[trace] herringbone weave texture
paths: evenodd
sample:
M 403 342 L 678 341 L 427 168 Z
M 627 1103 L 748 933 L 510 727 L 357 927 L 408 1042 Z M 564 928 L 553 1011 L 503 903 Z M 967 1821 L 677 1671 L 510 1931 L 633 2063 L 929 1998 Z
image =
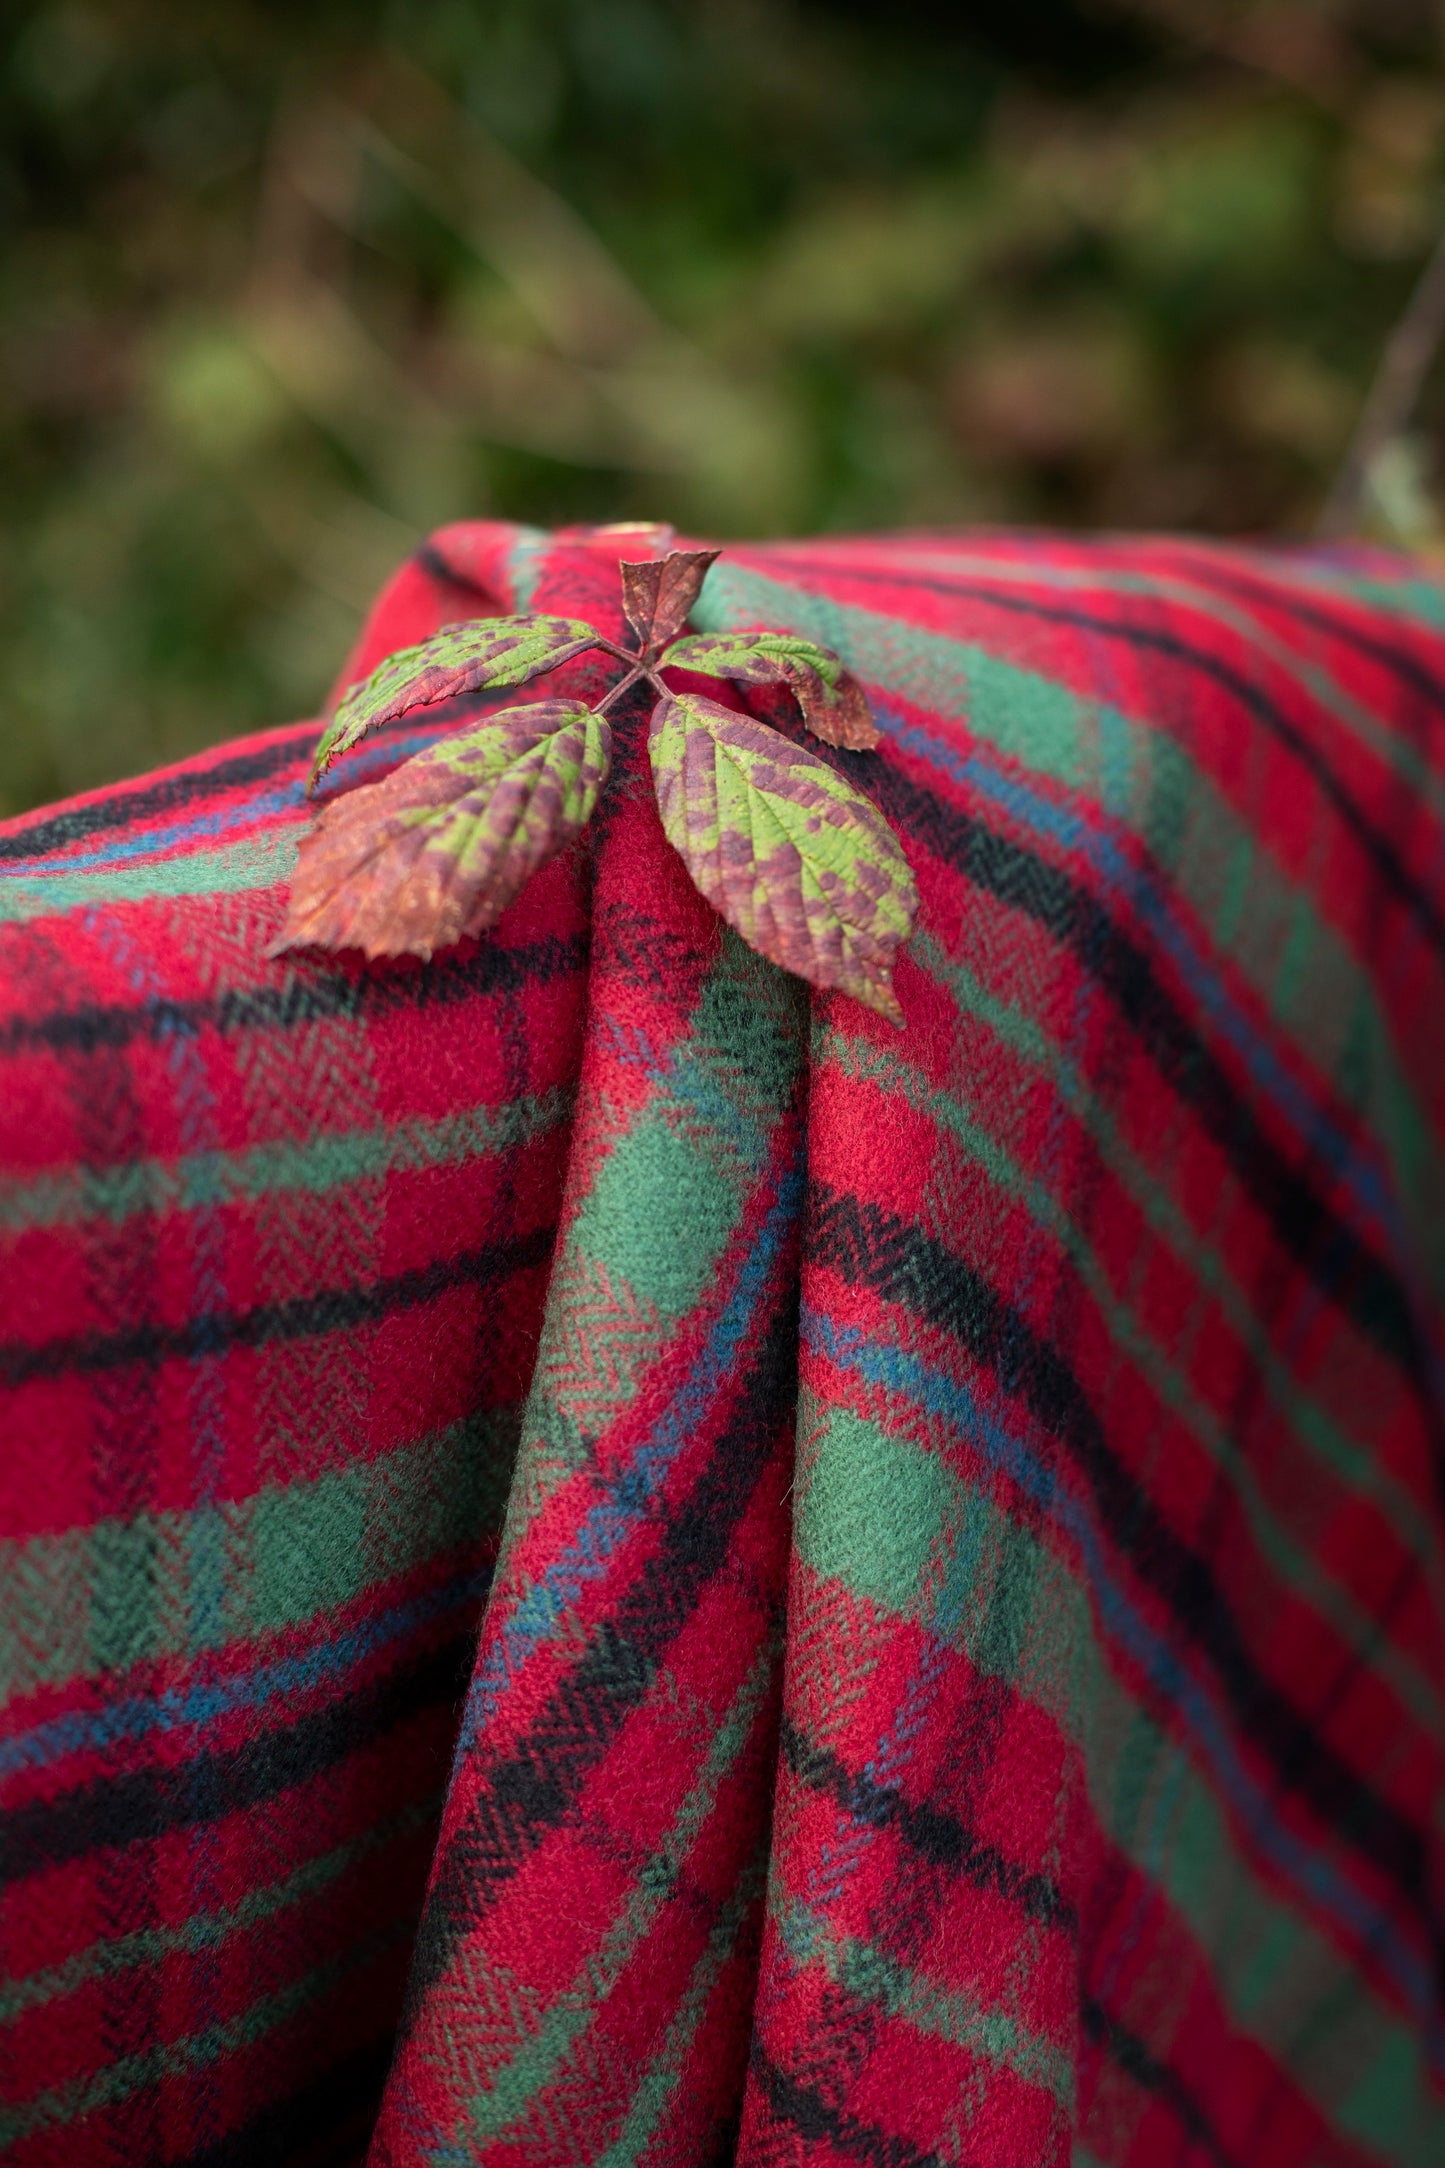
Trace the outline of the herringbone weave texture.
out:
M 792 627 L 837 646 L 865 683 L 887 738 L 879 755 L 839 755 L 904 837 L 924 902 L 897 979 L 907 1030 L 761 965 L 702 904 L 662 835 L 627 715 L 608 809 L 481 943 L 422 966 L 264 956 L 281 918 L 314 726 L 278 731 L 0 830 L 0 2150 L 15 2168 L 333 2164 L 809 2168 L 1358 2168 L 1445 2160 L 1445 1180 L 1445 611 L 1439 591 L 1399 562 L 1189 546 L 927 536 L 731 550 L 708 580 L 698 624 Z M 445 529 L 382 598 L 353 670 L 448 618 L 531 605 L 616 623 L 616 537 Z M 372 776 L 426 734 L 398 729 L 347 765 Z

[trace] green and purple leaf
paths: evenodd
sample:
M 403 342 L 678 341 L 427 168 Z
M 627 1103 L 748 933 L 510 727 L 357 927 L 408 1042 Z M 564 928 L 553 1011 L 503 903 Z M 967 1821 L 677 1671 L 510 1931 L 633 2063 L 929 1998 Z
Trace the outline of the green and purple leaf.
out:
M 422 957 L 491 926 L 531 876 L 573 838 L 589 818 L 610 765 L 612 736 L 606 719 L 576 700 L 554 700 L 505 709 L 417 754 L 376 784 L 360 787 L 325 808 L 300 847 L 285 927 L 271 954 L 301 946 L 362 949 L 368 956 L 412 954 Z
M 541 615 L 481 619 L 448 625 L 418 645 L 392 653 L 370 676 L 349 689 L 319 741 L 308 788 L 312 790 L 334 761 L 361 740 L 370 730 L 422 707 L 482 688 L 512 686 L 568 661 L 598 642 L 595 630 L 581 620 Z
M 658 702 L 650 725 L 649 748 L 662 826 L 703 894 L 754 949 L 815 985 L 845 990 L 901 1026 L 903 1017 L 891 984 L 895 953 L 911 931 L 918 898 L 911 870 L 888 823 L 850 781 L 813 752 L 757 721 L 695 694 L 674 694 Z
M 805 724 L 816 736 L 833 745 L 854 750 L 871 750 L 882 740 L 862 689 L 833 651 L 791 633 L 750 631 L 691 636 L 676 643 L 663 658 L 664 667 L 676 667 L 745 684 L 785 683 L 797 698 Z
M 620 563 L 624 612 L 638 640 L 640 651 L 646 653 L 664 646 L 681 631 L 701 589 L 707 571 L 720 553 L 716 550 L 671 552 L 657 560 Z

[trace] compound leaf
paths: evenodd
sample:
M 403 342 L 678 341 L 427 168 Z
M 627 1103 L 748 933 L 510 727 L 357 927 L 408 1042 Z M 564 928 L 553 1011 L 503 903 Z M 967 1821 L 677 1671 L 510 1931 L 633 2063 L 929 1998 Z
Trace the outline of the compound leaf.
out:
M 620 563 L 624 612 L 644 652 L 662 647 L 680 632 L 699 593 L 708 569 L 720 553 L 716 549 L 691 552 L 671 552 L 656 560 Z
M 822 758 L 761 723 L 696 694 L 676 694 L 660 700 L 651 718 L 649 748 L 662 826 L 703 894 L 753 948 L 816 985 L 842 988 L 900 1025 L 904 1020 L 891 985 L 895 951 L 910 933 L 918 900 L 912 874 L 892 829 L 866 798 Z
M 319 742 L 308 788 L 312 789 L 335 760 L 370 731 L 417 708 L 482 688 L 518 685 L 539 672 L 554 668 L 596 644 L 596 631 L 583 621 L 556 616 L 538 615 L 481 619 L 448 625 L 419 644 L 391 654 L 368 677 L 348 690 Z
M 417 754 L 376 784 L 361 787 L 326 806 L 300 848 L 285 927 L 271 954 L 304 945 L 362 949 L 368 956 L 431 953 L 490 927 L 534 872 L 566 845 L 590 817 L 611 762 L 611 733 L 607 719 L 576 700 L 554 700 L 505 709 Z
M 789 632 L 752 631 L 691 636 L 676 643 L 663 658 L 664 664 L 749 684 L 785 682 L 796 695 L 806 727 L 826 742 L 853 750 L 870 750 L 882 740 L 861 687 L 833 651 Z

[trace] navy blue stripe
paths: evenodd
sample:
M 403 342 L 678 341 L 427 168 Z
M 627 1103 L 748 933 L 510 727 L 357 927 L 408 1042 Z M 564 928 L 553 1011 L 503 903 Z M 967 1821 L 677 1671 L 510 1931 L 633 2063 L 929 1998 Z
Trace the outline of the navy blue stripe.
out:
M 896 825 L 975 885 L 1035 920 L 1071 951 L 1128 1022 L 1165 1084 L 1198 1120 L 1296 1265 L 1407 1375 L 1426 1407 L 1432 1407 L 1419 1331 L 1407 1295 L 1395 1274 L 1338 1215 L 1266 1134 L 1252 1106 L 1235 1090 L 1224 1068 L 1159 981 L 1144 950 L 1120 930 L 1101 901 L 1064 872 L 903 774 L 892 759 L 843 754 L 839 761 Z
M 0 1886 L 93 1853 L 151 1841 L 172 1831 L 214 1821 L 296 1789 L 429 1710 L 456 1704 L 464 1693 L 474 1645 L 472 1634 L 461 1634 L 292 1723 L 263 1731 L 238 1748 L 192 1756 L 176 1765 L 101 1777 L 52 1799 L 39 1799 L 0 1814 Z M 437 1773 L 427 1760 L 418 1765 L 430 1791 Z
M 498 597 L 474 578 L 451 565 L 433 541 L 429 540 L 413 553 L 410 564 L 436 583 L 458 589 L 471 596 L 482 598 L 490 607 L 475 613 L 480 616 L 506 614 L 500 609 Z
M 1235 2157 L 1227 2151 L 1200 2104 L 1173 2068 L 1159 2059 L 1145 2043 L 1110 2015 L 1094 1997 L 1085 1995 L 1080 2008 L 1085 2032 L 1134 2083 L 1167 2105 L 1191 2141 L 1203 2149 L 1219 2168 L 1236 2168 Z
M 992 1844 L 981 1840 L 954 1816 L 929 1802 L 910 1803 L 899 1786 L 879 1784 L 863 1773 L 850 1771 L 836 1754 L 813 1741 L 785 1716 L 780 1735 L 780 1753 L 798 1782 L 832 1799 L 850 1819 L 872 1828 L 894 1828 L 912 1852 L 973 1884 L 1016 1904 L 1033 1919 L 1073 1936 L 1078 1926 L 1075 1910 L 1048 1876 L 1019 1867 Z
M 944 2168 L 941 2154 L 918 2147 L 901 2134 L 891 2133 L 828 2101 L 819 2089 L 783 2070 L 755 2040 L 750 2059 L 752 2072 L 776 2121 L 789 2127 L 805 2142 L 869 2164 L 869 2168 Z
M 516 948 L 489 941 L 437 957 L 422 970 L 407 964 L 361 972 L 319 962 L 302 966 L 282 985 L 228 989 L 213 997 L 178 1000 L 154 998 L 133 1005 L 88 1003 L 31 1017 L 16 1017 L 0 1026 L 0 1059 L 38 1048 L 59 1052 L 169 1040 L 211 1029 L 222 1034 L 287 1030 L 337 1016 L 356 1019 L 450 1005 L 495 993 L 509 994 L 585 969 L 590 937 L 580 933 L 567 937 L 552 935 Z
M 821 566 L 790 557 L 787 566 L 840 581 L 884 585 L 895 591 L 906 586 L 956 599 L 971 599 L 1008 612 L 1078 628 L 1141 649 L 1152 650 L 1191 667 L 1223 687 L 1300 760 L 1376 868 L 1381 879 L 1409 909 L 1435 948 L 1445 955 L 1445 922 L 1434 900 L 1401 863 L 1391 843 L 1352 797 L 1315 744 L 1285 715 L 1259 686 L 1208 650 L 1173 633 L 998 589 L 979 581 L 940 581 L 916 574 Z M 822 598 L 839 606 L 836 594 Z M 955 629 L 949 637 L 965 637 Z
M 1322 632 L 1368 658 L 1393 675 L 1420 697 L 1431 720 L 1445 704 L 1445 678 L 1439 677 L 1405 647 L 1388 643 L 1362 630 L 1329 606 L 1329 597 L 1307 602 L 1297 589 L 1272 584 L 1264 574 L 1251 578 L 1247 567 L 1188 556 L 1184 561 L 1191 577 L 1226 594 L 1267 603 L 1270 608 Z M 1358 599 L 1344 595 L 1339 603 L 1365 607 Z
M 119 790 L 93 803 L 63 810 L 11 834 L 0 836 L 0 862 L 51 856 L 82 840 L 149 819 L 220 791 L 260 781 L 304 762 L 316 725 L 298 725 L 281 740 L 192 770 L 162 776 L 133 790 Z
M 1088 1485 L 1102 1526 L 1139 1581 L 1155 1593 L 1185 1640 L 1207 1656 L 1242 1733 L 1276 1774 L 1281 1788 L 1304 1799 L 1322 1824 L 1398 1887 L 1415 1917 L 1427 1924 L 1439 1977 L 1445 1982 L 1445 1937 L 1433 1912 L 1424 1835 L 1318 1735 L 1280 1687 L 1260 1671 L 1206 1563 L 1183 1541 L 1116 1453 L 1097 1414 L 1063 1357 L 983 1277 L 907 1220 L 846 1193 L 813 1184 L 805 1217 L 805 1258 L 855 1286 L 865 1286 L 946 1332 L 1063 1446 Z
M 788 1429 L 796 1370 L 796 1315 L 790 1304 L 775 1308 L 742 1377 L 737 1399 L 690 1494 L 663 1527 L 657 1544 L 610 1616 L 602 1620 L 577 1665 L 562 1679 L 518 1746 L 487 1769 L 484 1787 L 442 1854 L 423 1917 L 408 1995 L 409 2018 L 414 2019 L 429 1988 L 444 1974 L 454 1944 L 477 1925 L 495 1896 L 535 1846 L 575 1807 L 588 1776 L 647 1692 L 666 1650 L 686 1625 L 705 1589 L 727 1560 L 733 1532 L 749 1506 L 757 1481 Z
M 238 1347 L 250 1348 L 336 1332 L 350 1332 L 399 1312 L 420 1307 L 457 1288 L 471 1286 L 494 1288 L 513 1274 L 547 1263 L 555 1240 L 555 1227 L 546 1226 L 520 1237 L 447 1258 L 385 1278 L 368 1287 L 335 1288 L 243 1310 L 202 1313 L 172 1327 L 146 1322 L 115 1332 L 62 1336 L 31 1345 L 16 1341 L 0 1343 L 0 1386 L 15 1388 L 36 1380 L 71 1375 L 101 1375 L 133 1364 L 151 1368 L 168 1361 L 214 1356 Z

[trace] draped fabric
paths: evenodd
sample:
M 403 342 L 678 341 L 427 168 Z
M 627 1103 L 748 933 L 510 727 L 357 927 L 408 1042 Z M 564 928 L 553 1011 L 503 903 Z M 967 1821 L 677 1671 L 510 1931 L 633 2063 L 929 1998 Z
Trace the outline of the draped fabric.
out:
M 617 771 L 593 828 L 531 883 L 492 935 L 423 964 L 265 953 L 282 920 L 315 725 L 270 732 L 0 828 L 0 2145 L 13 2168 L 225 2166 L 811 2168 L 1355 2168 L 1445 2160 L 1445 1178 L 1445 597 L 1416 567 L 1388 557 L 999 534 L 730 546 L 703 589 L 698 628 L 789 627 L 837 648 L 867 688 L 885 745 L 836 757 L 902 837 L 923 901 L 895 979 L 906 1028 L 762 963 L 720 923 L 661 834 L 635 706 L 617 710 Z M 618 627 L 615 535 L 445 528 L 395 577 L 344 676 L 452 618 L 537 607 Z M 486 703 L 475 696 L 377 735 L 327 782 L 344 790 Z

